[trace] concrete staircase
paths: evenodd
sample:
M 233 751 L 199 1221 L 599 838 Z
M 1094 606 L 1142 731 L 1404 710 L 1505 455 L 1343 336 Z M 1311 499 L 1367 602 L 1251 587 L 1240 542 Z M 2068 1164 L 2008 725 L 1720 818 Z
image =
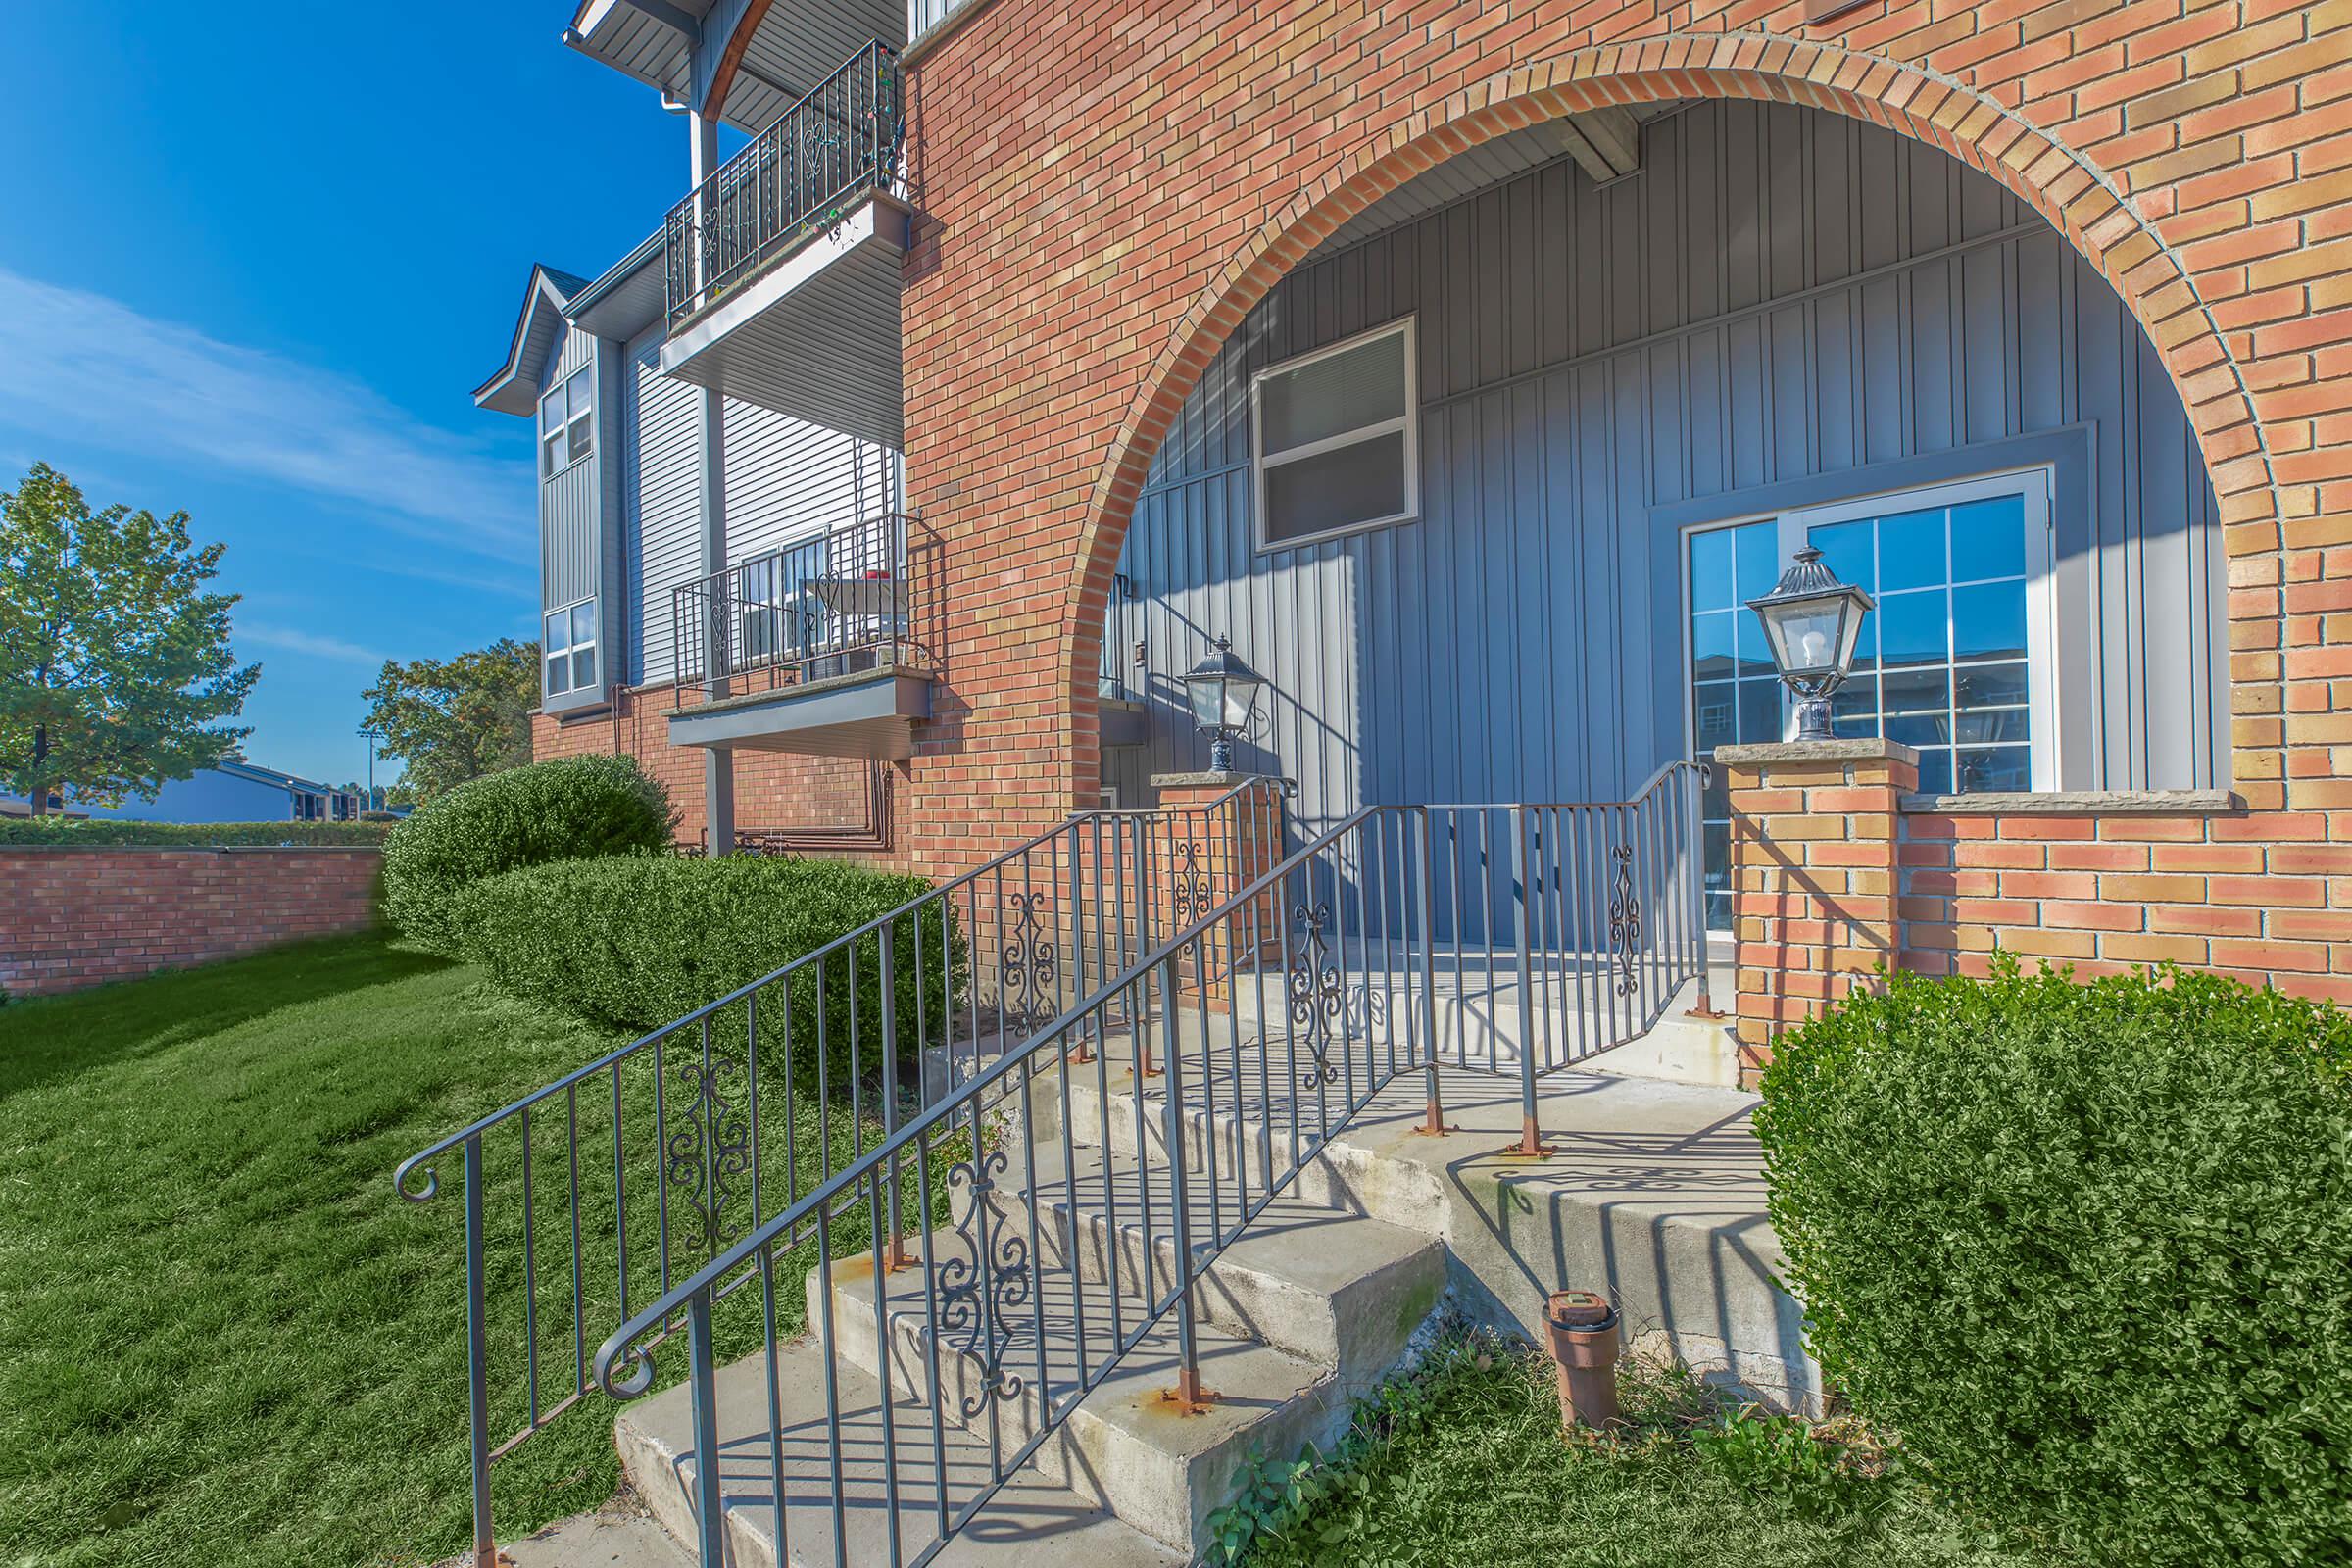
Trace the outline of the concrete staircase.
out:
M 1396 1368 L 1446 1290 L 1448 1261 L 1437 1235 L 1294 1193 L 1265 1200 L 1259 1161 L 1245 1196 L 1240 1167 L 1222 1153 L 1212 1180 L 1206 1139 L 1189 1139 L 1190 1236 L 1170 1233 L 1170 1177 L 1159 1139 L 1138 1165 L 1135 1081 L 1125 1041 L 1111 1041 L 1102 1067 L 1072 1072 L 1069 1096 L 1037 1094 L 1027 1113 L 998 1119 L 1009 1164 L 992 1196 L 996 1224 L 1033 1249 L 1032 1288 L 1004 1321 L 993 1398 L 989 1362 L 940 1328 L 925 1281 L 971 1247 L 951 1228 L 907 1242 L 915 1266 L 877 1278 L 869 1254 L 835 1263 L 828 1302 L 809 1274 L 809 1323 L 831 1322 L 831 1365 L 814 1334 L 717 1372 L 724 1530 L 732 1562 L 863 1565 L 912 1557 L 942 1534 L 941 1494 L 957 1512 L 1004 1471 L 1012 1476 L 935 1560 L 945 1563 L 1086 1563 L 1091 1568 L 1190 1562 L 1206 1546 L 1205 1519 L 1234 1494 L 1251 1450 L 1285 1459 L 1339 1437 L 1357 1399 Z M 623 1408 L 615 1439 L 629 1483 L 655 1517 L 683 1543 L 695 1540 L 696 1454 L 688 1388 L 682 1385 Z M 1150 1325 L 1146 1300 L 1168 1298 L 1180 1245 L 1202 1254 L 1245 1200 L 1266 1203 L 1247 1233 L 1211 1261 L 1196 1295 L 1200 1379 L 1219 1396 L 1204 1413 L 1183 1414 L 1164 1396 L 1179 1368 L 1174 1312 Z M 1147 1081 L 1140 1109 L 1156 1125 L 1164 1081 Z M 1066 1408 L 1026 1464 L 1011 1466 L 1020 1449 Z M 847 1503 L 836 1516 L 830 1475 L 839 1460 Z M 837 1432 L 827 1418 L 829 1378 L 844 1416 Z M 890 1507 L 884 1472 L 896 1468 L 899 1507 Z M 771 1383 L 781 1446 L 770 1441 Z M 775 1507 L 779 1460 L 786 1504 Z

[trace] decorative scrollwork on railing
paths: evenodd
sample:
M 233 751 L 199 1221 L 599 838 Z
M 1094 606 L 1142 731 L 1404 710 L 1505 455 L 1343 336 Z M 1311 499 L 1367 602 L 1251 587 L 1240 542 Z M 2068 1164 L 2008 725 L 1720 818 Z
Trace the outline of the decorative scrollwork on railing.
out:
M 1214 902 L 1210 878 L 1200 866 L 1200 845 L 1197 840 L 1186 839 L 1176 845 L 1178 864 L 1173 882 L 1174 914 L 1180 927 L 1188 927 L 1210 912 Z
M 997 1399 L 1020 1396 L 1025 1381 L 1004 1364 L 1012 1335 L 1011 1314 L 1028 1303 L 1034 1284 L 1027 1241 L 1011 1229 L 1009 1213 L 996 1200 L 996 1178 L 1007 1172 L 1009 1159 L 1001 1147 L 951 1167 L 946 1176 L 951 1187 L 968 1186 L 970 1196 L 955 1225 L 956 1239 L 970 1255 L 949 1255 L 938 1269 L 941 1333 L 952 1346 L 979 1363 L 979 1391 L 959 1402 L 963 1420 L 971 1421 Z
M 1299 904 L 1292 911 L 1298 938 L 1284 981 L 1291 1021 L 1305 1030 L 1305 1042 L 1313 1063 L 1301 1073 L 1301 1086 L 1311 1089 L 1337 1083 L 1340 1070 L 1327 1059 L 1334 1023 L 1347 1020 L 1349 1002 L 1337 964 L 1331 961 L 1331 945 L 1325 933 L 1331 917 L 1329 903 Z
M 681 1119 L 663 1138 L 664 1172 L 671 1209 L 692 1224 L 691 1245 L 714 1257 L 732 1238 L 724 1210 L 750 1165 L 750 1136 L 748 1111 L 725 1097 L 726 1080 L 740 1072 L 733 1060 L 722 1057 L 707 1062 L 689 1062 L 679 1073 L 687 1098 Z
M 1004 943 L 1000 966 L 1000 995 L 1004 1020 L 1010 1027 L 1034 1029 L 1042 1027 L 1055 1017 L 1058 993 L 1058 948 L 1043 917 L 1049 896 L 1041 891 L 1004 895 L 1004 906 L 1013 918 L 1013 930 Z
M 1617 974 L 1614 989 L 1619 996 L 1631 995 L 1640 985 L 1636 974 L 1638 952 L 1642 938 L 1642 907 L 1635 893 L 1632 869 L 1634 851 L 1630 845 L 1621 844 L 1613 847 L 1610 854 L 1616 863 L 1608 909 L 1609 931 L 1613 965 Z

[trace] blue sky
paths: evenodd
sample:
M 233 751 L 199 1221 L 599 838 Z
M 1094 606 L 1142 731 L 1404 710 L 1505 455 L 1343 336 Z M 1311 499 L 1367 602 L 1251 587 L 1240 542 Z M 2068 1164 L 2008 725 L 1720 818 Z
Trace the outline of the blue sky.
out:
M 254 760 L 337 782 L 365 774 L 360 694 L 383 658 L 437 657 L 534 629 L 534 495 L 528 424 L 474 409 L 468 393 L 502 361 L 532 261 L 592 275 L 648 233 L 686 186 L 686 130 L 648 90 L 562 45 L 571 0 L 451 0 L 399 7 L 78 0 L 15 11 L 0 65 L 0 489 L 43 459 L 79 482 L 93 503 L 188 510 L 197 538 L 226 542 L 221 585 L 245 596 L 236 613 L 238 655 L 265 667 L 245 713 Z

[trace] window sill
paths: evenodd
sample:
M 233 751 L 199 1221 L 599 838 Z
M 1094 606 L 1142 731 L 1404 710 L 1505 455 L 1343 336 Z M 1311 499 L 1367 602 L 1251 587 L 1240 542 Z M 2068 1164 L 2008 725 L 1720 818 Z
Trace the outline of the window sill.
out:
M 1901 797 L 1900 808 L 1906 813 L 2017 816 L 2047 815 L 2212 815 L 2243 811 L 2245 803 L 2231 791 L 2220 789 L 2186 790 L 2003 792 L 1961 794 L 1912 794 Z

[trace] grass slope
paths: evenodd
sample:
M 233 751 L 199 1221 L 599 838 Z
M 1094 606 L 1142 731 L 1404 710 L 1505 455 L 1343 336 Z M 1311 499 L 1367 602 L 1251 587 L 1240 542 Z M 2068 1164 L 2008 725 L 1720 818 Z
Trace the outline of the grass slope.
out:
M 389 1174 L 402 1156 L 608 1050 L 618 1038 L 516 1005 L 487 991 L 474 972 L 367 937 L 326 941 L 70 997 L 0 1006 L 0 1562 L 50 1565 L 410 1563 L 445 1556 L 468 1540 L 461 1175 L 455 1156 L 443 1163 L 443 1194 L 424 1206 L 398 1200 Z M 500 1538 L 602 1502 L 616 1487 L 609 1399 L 595 1393 L 495 1468 Z M 573 1379 L 568 1229 L 563 1226 L 561 1129 L 536 1128 L 542 1395 L 552 1402 Z M 514 1147 L 491 1172 L 494 1345 L 500 1353 L 499 1438 L 522 1418 Z M 652 1300 L 650 1094 L 630 1086 L 632 1307 Z M 585 1221 L 588 1353 L 614 1322 L 611 1213 L 592 1205 Z M 779 1264 L 782 1328 L 798 1326 L 799 1266 Z M 729 1349 L 748 1349 L 750 1291 L 740 1293 Z M 835 1228 L 845 1251 L 865 1250 L 855 1215 Z M 684 1356 L 672 1349 L 658 1364 L 674 1377 Z M 832 1116 L 836 1144 L 852 1121 Z
M 1298 1568 L 1321 1564 L 1443 1568 L 1465 1564 L 1546 1563 L 1634 1568 L 2020 1568 L 2043 1561 L 1978 1540 L 1890 1477 L 1858 1478 L 1831 1498 L 1811 1474 L 1735 1478 L 1692 1444 L 1692 1432 L 1721 1419 L 1713 1397 L 1688 1377 L 1634 1376 L 1622 1391 L 1634 1432 L 1609 1441 L 1563 1443 L 1549 1360 L 1541 1353 L 1458 1342 L 1439 1349 L 1424 1377 L 1388 1390 L 1360 1414 L 1356 1436 L 1338 1465 L 1311 1482 L 1304 1508 L 1274 1505 L 1272 1524 L 1243 1554 L 1250 1568 Z

